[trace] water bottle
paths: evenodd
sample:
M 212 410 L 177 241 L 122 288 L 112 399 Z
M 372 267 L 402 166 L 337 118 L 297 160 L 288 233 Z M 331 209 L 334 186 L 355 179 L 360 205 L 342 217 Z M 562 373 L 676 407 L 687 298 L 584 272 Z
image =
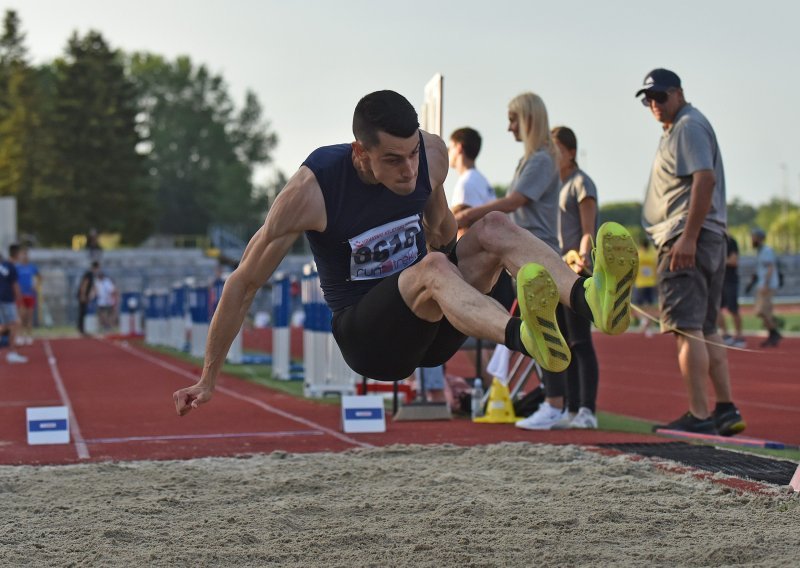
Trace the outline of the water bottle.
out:
M 484 415 L 483 410 L 482 401 L 484 394 L 483 384 L 480 378 L 475 378 L 473 388 L 471 402 L 471 416 L 473 420 Z

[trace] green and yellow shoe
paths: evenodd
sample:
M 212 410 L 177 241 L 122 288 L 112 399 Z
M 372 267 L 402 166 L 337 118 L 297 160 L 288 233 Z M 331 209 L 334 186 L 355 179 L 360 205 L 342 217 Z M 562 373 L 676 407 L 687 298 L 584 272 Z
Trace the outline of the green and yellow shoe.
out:
M 517 296 L 522 318 L 521 331 L 521 340 L 530 355 L 546 370 L 556 372 L 564 371 L 570 365 L 571 353 L 557 325 L 555 311 L 559 301 L 559 291 L 554 281 L 546 269 L 538 264 L 530 263 L 523 266 L 517 274 Z
M 584 284 L 586 300 L 591 310 L 596 327 L 607 334 L 614 335 L 622 333 L 628 328 L 630 321 L 630 309 L 632 289 L 638 270 L 638 251 L 634 241 L 629 232 L 622 225 L 612 222 L 606 222 L 598 229 L 596 245 L 593 251 L 594 265 L 593 276 L 587 279 Z

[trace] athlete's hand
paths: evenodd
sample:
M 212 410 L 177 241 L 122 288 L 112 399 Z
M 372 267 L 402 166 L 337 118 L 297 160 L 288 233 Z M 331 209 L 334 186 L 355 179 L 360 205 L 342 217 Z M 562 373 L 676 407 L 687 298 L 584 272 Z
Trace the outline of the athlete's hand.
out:
M 197 383 L 196 385 L 178 390 L 173 394 L 173 398 L 175 405 L 177 414 L 180 416 L 186 415 L 189 411 L 210 400 L 212 395 L 212 390 Z
M 683 232 L 675 241 L 669 253 L 671 257 L 670 262 L 670 271 L 675 271 L 688 268 L 692 268 L 695 266 L 696 246 L 696 241 L 686 236 Z

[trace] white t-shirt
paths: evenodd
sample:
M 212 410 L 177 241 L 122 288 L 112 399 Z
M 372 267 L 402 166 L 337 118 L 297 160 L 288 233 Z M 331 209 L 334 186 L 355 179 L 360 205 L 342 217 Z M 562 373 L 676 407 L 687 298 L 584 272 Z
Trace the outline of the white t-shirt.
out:
M 467 205 L 471 207 L 476 207 L 484 204 L 497 198 L 495 193 L 488 181 L 477 169 L 472 168 L 460 175 L 456 182 L 453 194 L 452 205 Z
M 97 303 L 98 307 L 114 307 L 114 294 L 116 290 L 114 283 L 107 275 L 106 277 L 98 278 L 95 284 L 95 288 Z

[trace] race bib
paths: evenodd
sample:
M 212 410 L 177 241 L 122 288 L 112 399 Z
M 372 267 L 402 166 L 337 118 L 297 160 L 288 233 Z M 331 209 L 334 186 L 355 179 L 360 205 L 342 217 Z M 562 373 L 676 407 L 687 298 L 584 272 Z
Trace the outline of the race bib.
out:
M 417 259 L 420 254 L 416 236 L 422 231 L 419 215 L 414 215 L 403 219 L 394 221 L 371 229 L 349 240 L 351 251 L 351 280 L 363 280 L 383 278 L 407 268 Z

